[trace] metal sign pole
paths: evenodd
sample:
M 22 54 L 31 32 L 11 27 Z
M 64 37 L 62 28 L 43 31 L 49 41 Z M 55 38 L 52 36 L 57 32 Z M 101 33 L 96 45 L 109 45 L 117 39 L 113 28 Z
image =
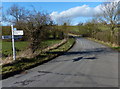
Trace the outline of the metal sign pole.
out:
M 12 35 L 12 42 L 13 54 L 13 60 L 16 60 L 15 48 L 14 39 L 14 32 L 13 25 L 11 25 Z

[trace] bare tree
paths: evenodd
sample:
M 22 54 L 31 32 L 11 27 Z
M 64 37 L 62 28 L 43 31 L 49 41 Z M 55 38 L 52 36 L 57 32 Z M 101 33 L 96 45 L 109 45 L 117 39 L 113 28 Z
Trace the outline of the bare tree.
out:
M 30 44 L 29 48 L 30 48 L 32 53 L 34 53 L 40 46 L 42 40 L 46 37 L 46 33 L 48 32 L 47 29 L 48 29 L 48 25 L 50 22 L 50 18 L 48 13 L 37 11 L 35 9 L 31 10 L 27 10 L 24 8 L 14 4 L 14 5 L 10 7 L 7 11 L 8 15 L 12 17 L 12 18 L 8 20 L 13 23 L 14 23 L 15 26 L 20 29 L 23 29 L 25 33 L 25 37 L 27 37 L 30 42 Z
M 116 25 L 117 24 L 119 19 L 118 16 L 120 13 L 118 12 L 120 12 L 118 8 L 119 8 L 120 4 L 119 2 L 111 2 L 109 3 L 104 3 L 102 6 L 101 11 L 102 9 L 102 14 L 98 15 L 100 19 L 100 21 L 104 22 L 105 23 L 109 24 L 109 26 L 111 30 L 111 35 L 115 34 L 114 33 L 114 32 Z
M 46 34 L 48 31 L 47 32 L 48 28 L 48 24 L 50 23 L 50 19 L 48 14 L 47 13 L 39 12 L 40 11 L 36 12 L 32 11 L 29 15 L 30 16 L 26 17 L 26 19 L 22 22 L 25 22 L 21 24 L 24 30 L 25 28 L 26 32 L 29 36 L 30 43 L 30 47 L 33 54 L 38 48 L 40 48 L 40 45 L 41 41 L 48 35 Z
M 5 17 L 4 15 L 4 19 L 5 21 L 13 24 L 19 26 L 19 22 L 22 22 L 22 20 L 26 19 L 27 14 L 28 16 L 29 10 L 27 10 L 23 7 L 18 6 L 20 5 L 14 4 L 7 10 L 6 15 Z

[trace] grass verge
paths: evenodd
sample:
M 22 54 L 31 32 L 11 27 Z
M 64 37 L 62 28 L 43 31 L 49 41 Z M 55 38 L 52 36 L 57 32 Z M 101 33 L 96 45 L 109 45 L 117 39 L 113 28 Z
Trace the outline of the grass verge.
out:
M 46 52 L 36 56 L 37 57 L 29 59 L 27 58 L 22 58 L 21 60 L 17 60 L 10 64 L 3 65 L 2 67 L 1 74 L 3 79 L 7 78 L 14 75 L 22 72 L 23 71 L 34 67 L 47 62 L 58 56 L 67 51 L 72 47 L 75 42 L 76 41 L 72 38 L 73 39 L 68 39 L 68 41 L 62 45 L 55 49 L 50 50 Z M 54 54 L 50 52 L 59 52 L 55 54 Z
M 119 53 L 120 51 L 120 47 L 115 45 L 116 44 L 112 44 L 107 42 L 102 41 L 92 38 L 86 38 L 88 39 L 99 43 L 107 46 L 113 49 L 118 51 Z

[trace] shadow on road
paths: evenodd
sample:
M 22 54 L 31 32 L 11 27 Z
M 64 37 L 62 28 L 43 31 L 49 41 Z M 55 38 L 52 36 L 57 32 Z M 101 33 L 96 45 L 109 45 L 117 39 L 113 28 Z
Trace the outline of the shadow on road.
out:
M 98 59 L 94 56 L 90 56 L 92 57 L 80 57 L 72 59 L 74 63 L 75 62 L 78 61 L 82 59 L 87 59 L 91 60 Z
M 91 60 L 98 59 L 94 56 L 96 55 L 89 55 L 87 56 L 76 57 L 76 58 L 70 60 L 66 59 L 60 60 L 54 60 L 48 63 L 53 63 L 62 62 L 66 62 L 70 61 L 75 62 L 82 60 Z
M 89 54 L 87 55 L 92 54 L 100 54 L 111 53 L 112 52 L 111 49 L 107 48 L 97 48 L 93 49 L 87 49 L 84 51 L 78 51 L 64 52 L 57 51 L 51 52 L 47 52 L 45 53 L 52 54 L 58 54 L 67 55 L 71 55 L 84 54 Z

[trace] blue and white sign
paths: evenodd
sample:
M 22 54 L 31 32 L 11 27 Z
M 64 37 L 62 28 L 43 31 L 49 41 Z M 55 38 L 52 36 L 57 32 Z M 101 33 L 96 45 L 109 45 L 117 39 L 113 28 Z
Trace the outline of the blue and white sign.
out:
M 12 34 L 11 36 L 2 36 L 2 39 L 12 39 L 12 43 L 13 53 L 13 60 L 16 60 L 15 47 L 15 42 L 14 44 L 15 40 L 16 40 L 20 38 L 22 38 L 23 32 L 23 30 L 17 30 L 15 27 L 14 29 L 12 24 L 11 26 Z
M 2 36 L 2 39 L 12 39 L 12 36 L 8 35 L 9 36 Z M 18 35 L 14 36 L 15 41 L 17 39 L 23 38 L 22 37 L 24 36 L 16 36 Z
M 11 39 L 13 37 L 11 36 L 2 36 L 2 39 Z

